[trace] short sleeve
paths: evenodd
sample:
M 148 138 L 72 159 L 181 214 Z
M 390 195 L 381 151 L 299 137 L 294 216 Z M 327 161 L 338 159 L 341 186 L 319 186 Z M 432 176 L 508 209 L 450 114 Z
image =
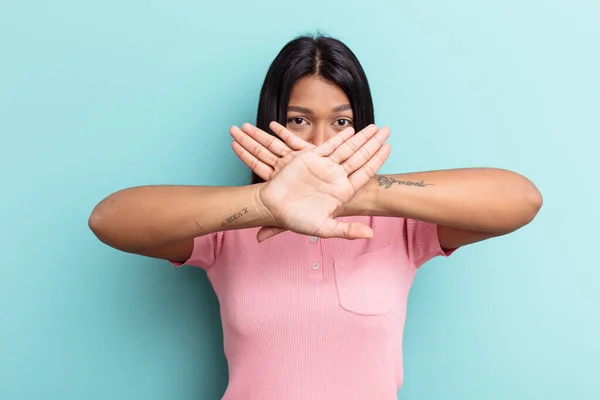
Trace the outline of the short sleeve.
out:
M 438 233 L 438 225 L 435 223 L 427 222 L 411 219 L 406 219 L 405 231 L 407 243 L 407 249 L 410 261 L 417 268 L 436 256 L 449 257 L 456 249 L 444 251 L 440 245 Z
M 194 238 L 194 243 L 191 257 L 183 263 L 174 261 L 170 261 L 172 265 L 177 267 L 184 266 L 192 266 L 199 267 L 208 271 L 215 263 L 221 251 L 223 243 L 224 232 L 216 232 L 209 234 Z

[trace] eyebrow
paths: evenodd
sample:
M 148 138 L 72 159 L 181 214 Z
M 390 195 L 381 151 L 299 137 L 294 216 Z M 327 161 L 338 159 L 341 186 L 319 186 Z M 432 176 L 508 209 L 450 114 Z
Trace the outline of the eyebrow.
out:
M 288 107 L 288 111 L 294 111 L 311 115 L 314 114 L 312 110 L 304 107 L 292 105 Z M 352 108 L 350 104 L 343 104 L 336 107 L 331 111 L 335 112 L 339 112 L 349 110 L 353 109 Z

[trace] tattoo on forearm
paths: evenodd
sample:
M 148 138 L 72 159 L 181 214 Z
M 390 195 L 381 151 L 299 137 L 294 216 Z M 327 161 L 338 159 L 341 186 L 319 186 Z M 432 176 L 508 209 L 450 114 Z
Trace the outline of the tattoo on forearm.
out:
M 386 176 L 378 176 L 377 179 L 379 186 L 384 186 L 384 189 L 388 189 L 394 184 L 404 185 L 409 186 L 423 187 L 433 185 L 435 184 L 430 183 L 426 183 L 423 181 L 399 181 L 392 177 Z
M 221 226 L 225 226 L 225 225 L 234 221 L 246 214 L 248 213 L 248 207 L 244 208 L 241 211 L 234 214 L 233 214 L 227 218 L 226 219 L 226 220 L 222 222 Z

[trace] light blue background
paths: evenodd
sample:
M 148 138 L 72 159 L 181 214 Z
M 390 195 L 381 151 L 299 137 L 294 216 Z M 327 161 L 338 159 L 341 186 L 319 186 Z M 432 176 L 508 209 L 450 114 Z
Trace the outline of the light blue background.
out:
M 322 30 L 345 41 L 357 54 L 369 76 L 375 101 L 377 122 L 391 126 L 392 155 L 380 172 L 391 173 L 444 168 L 490 166 L 512 169 L 532 179 L 544 194 L 545 204 L 534 223 L 514 234 L 462 249 L 449 259 L 432 261 L 419 272 L 411 293 L 404 343 L 406 381 L 398 396 L 403 400 L 600 399 L 600 266 L 598 260 L 598 151 L 600 143 L 600 3 L 594 0 L 431 1 L 427 2 L 372 1 L 234 2 L 166 1 L 3 1 L 0 7 L 0 169 L 1 173 L 0 246 L 0 399 L 145 399 L 219 399 L 226 386 L 227 370 L 222 351 L 218 303 L 202 269 L 174 269 L 165 262 L 117 252 L 98 242 L 86 226 L 92 207 L 107 194 L 132 185 L 157 184 L 236 185 L 246 183 L 250 175 L 230 149 L 228 126 L 254 120 L 258 92 L 268 65 L 283 45 L 297 34 Z

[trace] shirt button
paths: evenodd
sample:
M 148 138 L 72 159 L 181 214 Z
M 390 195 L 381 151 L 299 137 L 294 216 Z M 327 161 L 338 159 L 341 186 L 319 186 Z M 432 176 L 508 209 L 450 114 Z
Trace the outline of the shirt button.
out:
M 315 270 L 319 269 L 320 265 L 320 264 L 316 262 L 312 264 L 311 268 L 314 270 Z
M 314 243 L 317 242 L 318 238 L 316 236 L 312 236 L 310 239 L 310 242 Z

